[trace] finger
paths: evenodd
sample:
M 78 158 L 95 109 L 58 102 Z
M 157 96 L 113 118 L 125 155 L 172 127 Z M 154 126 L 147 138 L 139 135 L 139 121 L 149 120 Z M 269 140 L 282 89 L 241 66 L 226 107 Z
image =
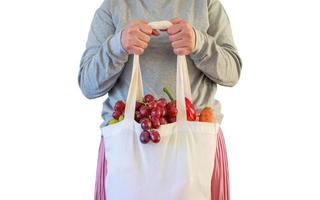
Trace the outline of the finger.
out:
M 188 44 L 184 41 L 186 40 L 181 39 L 183 40 L 180 40 L 172 42 L 172 44 L 171 44 L 174 49 L 185 48 L 189 47 L 188 46 Z
M 177 24 L 181 22 L 182 21 L 184 20 L 180 19 L 182 18 L 176 17 L 171 20 L 169 21 L 173 24 Z
M 150 36 L 144 33 L 140 32 L 137 34 L 137 38 L 140 40 L 145 41 L 143 42 L 149 43 L 150 40 Z
M 140 24 L 139 29 L 140 31 L 148 35 L 151 35 L 152 34 L 152 30 L 154 29 L 150 28 L 152 27 L 146 24 Z
M 134 40 L 131 44 L 132 47 L 132 45 L 135 46 L 145 49 L 148 45 L 148 43 L 139 39 Z
M 183 27 L 179 24 L 175 24 L 177 25 L 174 25 L 168 28 L 167 33 L 170 35 L 175 34 L 179 32 L 181 32 Z
M 152 35 L 155 36 L 159 36 L 160 34 L 157 30 L 153 29 L 152 31 Z
M 177 55 L 186 55 L 190 54 L 189 50 L 185 48 L 177 48 L 179 49 L 174 49 L 174 53 Z
M 179 32 L 179 33 L 171 35 L 169 35 L 169 40 L 172 42 L 183 39 L 184 34 L 181 32 Z
M 135 46 L 130 46 L 132 47 L 128 48 L 128 53 L 131 54 L 135 54 L 139 55 L 143 54 L 144 50 L 145 49 Z

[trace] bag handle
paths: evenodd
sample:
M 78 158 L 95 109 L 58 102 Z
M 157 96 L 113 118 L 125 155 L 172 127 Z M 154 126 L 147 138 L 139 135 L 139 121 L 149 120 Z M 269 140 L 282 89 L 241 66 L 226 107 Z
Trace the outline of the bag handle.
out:
M 177 121 L 187 121 L 186 113 L 186 109 L 185 98 L 186 97 L 192 101 L 191 94 L 190 82 L 188 72 L 186 58 L 184 55 L 177 55 L 177 63 L 176 86 L 176 101 L 178 113 L 177 116 Z M 143 90 L 142 78 L 139 59 L 139 55 L 134 55 L 133 62 L 133 67 L 132 72 L 131 81 L 126 102 L 125 119 L 129 119 L 134 120 L 135 114 L 135 105 L 137 100 L 142 101 L 144 95 Z M 154 29 L 166 29 L 173 25 L 170 21 L 158 21 L 156 22 L 152 22 L 148 24 Z

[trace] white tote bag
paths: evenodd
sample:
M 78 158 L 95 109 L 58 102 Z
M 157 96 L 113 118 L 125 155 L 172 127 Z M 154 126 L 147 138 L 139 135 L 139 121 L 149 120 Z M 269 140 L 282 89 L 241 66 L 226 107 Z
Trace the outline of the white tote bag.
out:
M 177 118 L 177 122 L 161 126 L 158 130 L 161 136 L 161 140 L 157 145 L 151 142 L 147 144 L 142 144 L 139 139 L 140 134 L 142 130 L 139 123 L 134 120 L 136 100 L 142 101 L 143 95 L 143 87 L 138 54 L 134 56 L 132 75 L 128 95 L 126 102 L 125 116 L 124 120 L 116 124 L 107 126 L 102 128 L 102 134 L 104 139 L 106 160 L 107 160 L 107 173 L 105 183 L 106 196 L 108 200 L 211 200 L 211 181 L 214 165 L 214 161 L 216 149 L 216 139 L 219 128 L 218 124 L 205 122 L 187 121 L 186 115 L 185 96 L 191 100 L 191 92 L 185 56 L 177 56 L 177 65 L 176 93 L 178 111 Z M 159 25 L 163 25 L 163 23 L 156 22 L 150 24 L 154 29 L 167 28 Z

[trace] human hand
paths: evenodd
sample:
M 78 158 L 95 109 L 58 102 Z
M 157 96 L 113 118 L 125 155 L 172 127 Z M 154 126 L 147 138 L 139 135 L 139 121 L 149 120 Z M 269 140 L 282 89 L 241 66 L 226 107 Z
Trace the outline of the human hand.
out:
M 124 49 L 130 54 L 135 54 L 142 55 L 144 51 L 146 47 L 147 47 L 150 40 L 150 36 L 152 35 L 156 36 L 160 35 L 158 31 L 152 29 L 148 24 L 148 23 L 142 20 L 133 20 L 127 25 L 126 25 L 121 34 L 121 44 Z
M 192 26 L 187 22 L 179 18 L 174 18 L 171 22 L 173 25 L 167 29 L 167 33 L 169 34 L 169 39 L 174 50 L 174 53 L 178 55 L 188 55 L 192 53 L 195 47 L 195 42 L 196 38 L 194 30 Z

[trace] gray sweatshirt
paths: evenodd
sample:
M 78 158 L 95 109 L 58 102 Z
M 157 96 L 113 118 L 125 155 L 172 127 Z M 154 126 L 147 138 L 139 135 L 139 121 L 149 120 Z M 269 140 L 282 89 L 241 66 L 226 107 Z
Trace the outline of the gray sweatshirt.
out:
M 81 60 L 78 81 L 83 94 L 90 99 L 101 97 L 108 93 L 108 97 L 103 104 L 102 116 L 104 120 L 103 126 L 112 116 L 113 106 L 117 100 L 126 100 L 131 78 L 133 55 L 129 55 L 122 47 L 120 39 L 123 28 L 133 19 L 142 19 L 149 22 L 154 21 L 169 20 L 178 16 L 190 23 L 194 28 L 196 36 L 196 44 L 195 51 L 187 57 L 187 61 L 191 85 L 193 102 L 199 113 L 204 106 L 211 106 L 214 110 L 220 123 L 222 119 L 219 102 L 215 98 L 217 84 L 230 87 L 236 84 L 239 78 L 242 65 L 234 43 L 228 17 L 221 3 L 217 0 L 105 0 L 97 10 L 94 16 L 86 45 L 86 49 Z M 176 83 L 176 56 L 173 51 L 167 33 L 162 32 L 160 36 L 151 38 L 150 42 L 144 53 L 140 58 L 141 69 L 145 94 L 151 93 L 158 98 L 165 96 L 161 89 L 166 85 L 175 95 Z

